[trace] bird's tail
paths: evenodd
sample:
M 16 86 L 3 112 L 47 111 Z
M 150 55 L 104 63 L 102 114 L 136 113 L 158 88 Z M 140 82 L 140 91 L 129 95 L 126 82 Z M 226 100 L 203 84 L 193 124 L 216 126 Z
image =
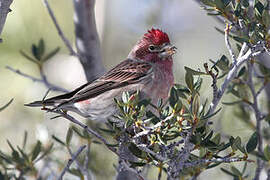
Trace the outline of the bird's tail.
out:
M 25 106 L 34 107 L 51 106 L 55 106 L 60 103 L 56 103 L 55 101 L 49 101 L 45 100 L 43 101 L 35 101 L 28 104 L 24 104 Z

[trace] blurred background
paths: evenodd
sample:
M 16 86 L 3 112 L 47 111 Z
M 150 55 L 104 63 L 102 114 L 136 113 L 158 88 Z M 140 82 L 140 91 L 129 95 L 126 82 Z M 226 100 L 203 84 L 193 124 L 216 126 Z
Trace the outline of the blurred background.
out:
M 2 35 L 3 43 L 0 44 L 0 107 L 14 97 L 13 103 L 0 114 L 0 150 L 9 151 L 6 141 L 7 138 L 14 144 L 21 144 L 24 131 L 28 131 L 30 144 L 38 139 L 44 142 L 51 141 L 51 134 L 64 138 L 69 125 L 67 121 L 59 119 L 50 120 L 51 115 L 43 112 L 38 108 L 27 108 L 23 104 L 42 99 L 47 89 L 44 85 L 25 78 L 8 70 L 5 66 L 10 66 L 35 77 L 40 77 L 37 66 L 20 55 L 19 50 L 31 53 L 31 44 L 36 43 L 43 37 L 47 52 L 61 46 L 60 52 L 45 64 L 44 71 L 49 81 L 62 87 L 71 90 L 86 82 L 85 76 L 79 61 L 74 57 L 70 56 L 67 49 L 61 40 L 41 0 L 22 0 L 14 1 L 11 7 L 12 11 L 8 16 Z M 211 17 L 206 15 L 205 11 L 193 0 L 138 0 L 134 1 L 120 0 L 111 1 L 97 0 L 96 5 L 96 17 L 98 30 L 101 42 L 103 62 L 107 70 L 124 60 L 135 43 L 149 29 L 153 27 L 159 28 L 168 33 L 172 43 L 178 48 L 178 52 L 174 57 L 174 73 L 176 83 L 184 83 L 184 65 L 195 69 L 203 69 L 203 63 L 210 59 L 216 60 L 223 54 L 227 54 L 223 35 L 217 32 L 214 27 L 224 28 Z M 73 8 L 71 0 L 50 0 L 49 2 L 61 27 L 65 34 L 75 47 L 75 41 L 73 19 Z M 216 130 L 233 135 L 238 135 L 245 140 L 250 136 L 251 132 L 244 123 L 237 121 L 237 117 L 232 115 L 233 109 L 229 107 L 224 109 L 214 123 Z M 114 176 L 113 164 L 117 164 L 116 157 L 103 148 L 93 146 L 92 152 L 99 161 L 96 165 L 97 179 L 107 179 Z M 218 168 L 203 172 L 198 179 L 214 179 L 218 175 L 221 180 L 221 170 Z M 210 79 L 205 78 L 202 94 L 205 99 L 211 97 Z M 107 169 L 106 173 L 98 170 L 99 166 Z M 57 92 L 50 92 L 49 96 L 57 95 Z M 68 153 L 64 159 L 68 159 Z M 223 179 L 229 178 L 224 175 Z M 109 162 L 104 165 L 104 161 Z

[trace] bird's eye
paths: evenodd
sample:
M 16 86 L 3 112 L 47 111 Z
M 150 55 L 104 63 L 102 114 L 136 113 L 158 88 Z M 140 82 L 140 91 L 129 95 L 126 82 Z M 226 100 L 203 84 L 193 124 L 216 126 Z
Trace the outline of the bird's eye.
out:
M 157 48 L 153 45 L 150 45 L 148 49 L 150 50 L 148 51 L 153 51 Z

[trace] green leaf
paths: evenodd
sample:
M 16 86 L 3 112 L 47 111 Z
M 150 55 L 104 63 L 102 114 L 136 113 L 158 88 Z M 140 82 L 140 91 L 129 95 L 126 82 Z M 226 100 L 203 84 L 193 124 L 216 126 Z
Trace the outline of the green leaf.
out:
M 45 44 L 43 39 L 42 38 L 39 40 L 38 49 L 38 53 L 40 57 L 40 60 L 44 54 L 45 50 Z
M 39 158 L 35 160 L 35 163 L 40 160 L 44 158 L 46 156 L 52 151 L 54 143 L 53 145 L 53 143 L 48 146 L 50 147 L 48 147 L 44 150 L 43 154 L 39 156 Z
M 170 90 L 169 97 L 169 103 L 172 108 L 173 108 L 178 101 L 179 99 L 177 91 L 175 88 L 176 87 L 172 87 Z
M 241 2 L 240 2 L 245 8 L 249 7 L 249 0 L 241 0 Z
M 184 66 L 184 67 L 186 71 L 187 72 L 192 74 L 193 75 L 207 75 L 207 73 L 199 71 L 194 70 L 188 67 Z
M 24 135 L 22 147 L 24 150 L 27 142 L 27 140 L 28 135 L 27 131 L 24 131 Z
M 26 153 L 18 146 L 17 147 L 17 148 L 24 159 L 25 161 L 29 162 L 29 159 Z
M 129 147 L 128 148 L 132 153 L 134 155 L 137 157 L 142 158 L 142 154 L 143 154 L 141 150 L 133 143 L 130 143 Z
M 39 141 L 38 140 L 34 148 L 35 149 L 33 149 L 31 154 L 32 154 L 31 160 L 34 161 L 37 157 L 41 151 L 41 142 Z
M 69 127 L 68 132 L 67 130 L 66 141 L 66 145 L 69 146 L 73 135 L 73 131 L 72 127 Z
M 173 108 L 175 111 L 175 112 L 179 112 L 181 110 L 182 106 L 183 105 L 181 100 L 179 99 L 176 103 Z
M 193 81 L 194 83 L 193 75 L 189 72 L 187 71 L 185 75 L 185 81 L 189 89 L 192 91 L 194 90 L 194 86 Z
M 243 76 L 246 71 L 246 67 L 244 65 L 240 70 L 237 76 L 238 79 L 240 76 L 241 78 L 242 74 Z
M 270 23 L 270 15 L 268 10 L 264 10 L 262 15 L 262 19 L 266 29 L 269 29 Z
M 241 148 L 241 139 L 238 135 L 233 141 L 232 145 L 231 146 L 234 152 L 235 151 L 239 149 L 240 146 Z
M 85 138 L 83 132 L 81 132 L 81 130 L 74 126 L 72 126 L 72 128 L 75 133 L 82 138 Z
M 269 161 L 270 159 L 270 147 L 268 144 L 264 149 L 264 155 L 267 161 Z
M 242 174 L 241 173 L 236 167 L 232 166 L 231 165 L 231 169 L 234 175 L 235 173 L 236 176 L 240 176 L 241 178 Z
M 124 103 L 128 103 L 129 97 L 130 97 L 129 92 L 126 91 L 122 93 L 122 100 Z
M 246 36 L 233 36 L 233 39 L 238 42 L 240 43 L 249 42 L 249 38 Z
M 257 146 L 257 142 L 258 144 L 257 139 L 257 132 L 254 132 L 250 138 L 246 146 L 247 153 L 249 153 L 255 150 Z
M 234 105 L 239 104 L 243 102 L 242 100 L 238 100 L 240 101 L 228 102 L 222 102 L 222 104 L 227 105 Z
M 16 151 L 14 147 L 12 145 L 8 139 L 7 142 L 12 151 Z
M 221 137 L 220 133 L 218 133 L 218 135 L 217 133 L 211 141 L 218 145 L 220 143 Z
M 234 13 L 236 17 L 239 17 L 241 14 L 241 7 L 240 3 L 236 3 L 236 5 L 234 9 Z
M 12 98 L 8 103 L 1 107 L 0 108 L 0 112 L 7 108 L 13 101 L 15 99 Z
M 202 144 L 207 144 L 210 139 L 211 139 L 213 135 L 213 131 L 212 130 L 202 142 Z
M 237 90 L 238 94 L 241 99 L 247 99 L 248 98 L 248 94 L 247 87 L 245 84 L 241 84 L 237 86 Z
M 208 119 L 214 116 L 219 112 L 220 112 L 222 108 L 219 108 L 218 110 L 211 114 L 207 113 L 206 116 L 202 117 L 201 120 Z
M 134 168 L 139 167 L 143 167 L 148 163 L 142 162 L 134 162 L 130 161 L 128 162 L 132 165 L 129 167 Z
M 60 144 L 65 146 L 65 143 L 57 137 L 54 135 L 52 135 L 52 138 L 57 142 Z
M 229 4 L 230 4 L 231 0 L 222 0 L 223 3 L 226 8 Z
M 201 158 L 202 158 L 206 155 L 207 151 L 206 148 L 202 147 L 200 147 L 199 156 Z
M 83 176 L 82 172 L 78 169 L 72 168 L 71 168 L 67 171 L 70 173 L 75 176 L 79 177 L 80 179 L 84 179 Z
M 259 1 L 258 0 L 254 7 L 255 11 L 255 13 L 256 15 L 261 17 L 263 12 L 264 8 L 263 4 Z
M 43 59 L 43 61 L 45 61 L 51 58 L 57 54 L 59 52 L 60 48 L 61 47 L 58 47 L 56 48 L 46 55 Z
M 192 105 L 192 112 L 194 116 L 197 116 L 198 114 L 199 109 L 200 105 L 200 101 L 198 93 L 197 92 L 193 98 Z
M 224 5 L 223 0 L 214 0 L 216 7 L 222 10 L 225 8 L 225 3 Z
M 113 147 L 118 147 L 119 145 L 119 143 L 114 143 L 116 144 L 106 144 L 106 146 Z M 102 144 L 101 142 L 100 144 Z
M 116 133 L 116 131 L 115 130 L 107 129 L 99 127 L 98 128 L 98 129 L 104 132 L 112 135 Z
M 229 60 L 225 55 L 221 55 L 223 56 L 216 62 L 211 61 L 210 59 L 210 61 L 215 64 L 213 65 L 216 66 L 223 71 L 228 71 L 229 69 Z
M 214 0 L 200 0 L 202 3 L 208 6 L 214 7 L 215 5 L 216 4 L 212 1 Z
M 125 128 L 126 128 L 130 127 L 133 123 L 134 121 L 132 119 L 128 118 L 125 124 Z
M 235 177 L 238 177 L 236 175 L 229 171 L 223 168 L 221 168 L 221 172 L 222 171 L 228 175 Z
M 40 55 L 38 51 L 38 47 L 34 44 L 32 44 L 32 54 L 38 61 L 42 59 L 41 58 Z
M 194 89 L 198 92 L 200 91 L 203 80 L 203 79 L 199 77 L 195 83 L 194 85 Z

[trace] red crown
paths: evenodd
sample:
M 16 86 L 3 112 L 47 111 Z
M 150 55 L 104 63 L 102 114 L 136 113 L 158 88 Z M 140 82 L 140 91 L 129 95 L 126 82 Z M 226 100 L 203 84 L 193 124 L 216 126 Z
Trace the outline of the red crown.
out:
M 144 38 L 149 39 L 151 41 L 152 41 L 153 44 L 160 45 L 164 43 L 170 43 L 170 41 L 168 36 L 164 31 L 163 33 L 160 29 L 156 29 L 152 28 L 152 29 L 147 31 L 149 32 L 144 34 Z

